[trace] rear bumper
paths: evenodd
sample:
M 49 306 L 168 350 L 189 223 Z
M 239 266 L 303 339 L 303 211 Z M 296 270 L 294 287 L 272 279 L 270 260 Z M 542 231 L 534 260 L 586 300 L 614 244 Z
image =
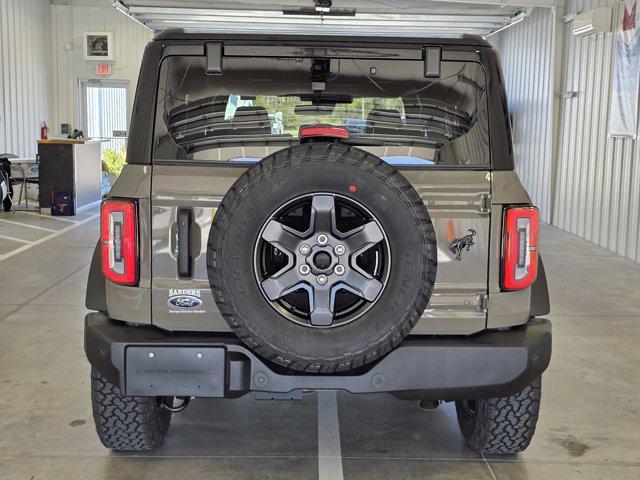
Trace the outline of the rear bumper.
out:
M 157 396 L 237 397 L 250 392 L 260 392 L 261 397 L 294 398 L 305 390 L 343 390 L 353 393 L 373 393 L 386 392 L 409 398 L 447 400 L 481 398 L 509 395 L 518 391 L 538 377 L 548 366 L 551 353 L 551 323 L 545 319 L 531 319 L 526 325 L 507 331 L 487 331 L 468 337 L 410 337 L 382 359 L 362 370 L 346 374 L 326 375 L 295 373 L 272 364 L 257 356 L 232 334 L 171 334 L 152 327 L 135 327 L 112 321 L 103 313 L 89 313 L 85 320 L 85 352 L 90 363 L 114 384 L 120 387 L 124 395 Z

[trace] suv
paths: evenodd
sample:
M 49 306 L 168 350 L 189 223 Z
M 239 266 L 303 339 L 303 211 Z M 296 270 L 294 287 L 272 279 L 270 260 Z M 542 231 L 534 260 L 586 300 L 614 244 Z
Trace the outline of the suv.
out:
M 550 363 L 551 325 L 540 317 L 550 312 L 546 280 L 537 250 L 538 214 L 515 172 L 504 85 L 497 54 L 481 37 L 437 38 L 350 38 L 272 35 L 213 35 L 171 30 L 159 34 L 145 49 L 135 100 L 126 166 L 102 206 L 100 239 L 92 261 L 86 298 L 85 349 L 91 367 L 93 413 L 99 437 L 106 447 L 118 450 L 146 450 L 160 446 L 173 414 L 195 397 L 237 398 L 251 392 L 259 399 L 297 399 L 309 391 L 342 390 L 359 394 L 386 392 L 405 400 L 419 400 L 427 407 L 454 400 L 461 432 L 472 449 L 492 453 L 517 453 L 528 447 L 538 416 L 542 373 Z M 274 133 L 270 116 L 282 118 L 282 129 Z M 345 127 L 362 122 L 362 130 Z

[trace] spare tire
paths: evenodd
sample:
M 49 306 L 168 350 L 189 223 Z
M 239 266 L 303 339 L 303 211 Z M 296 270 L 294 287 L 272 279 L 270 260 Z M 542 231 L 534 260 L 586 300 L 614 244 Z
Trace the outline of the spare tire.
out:
M 209 280 L 218 308 L 234 332 L 255 352 L 273 362 L 298 371 L 327 373 L 354 369 L 378 359 L 400 343 L 420 318 L 430 298 L 436 274 L 436 238 L 429 215 L 418 193 L 397 170 L 369 152 L 337 143 L 315 142 L 295 146 L 272 154 L 240 176 L 225 196 L 215 216 L 209 237 L 207 263 Z

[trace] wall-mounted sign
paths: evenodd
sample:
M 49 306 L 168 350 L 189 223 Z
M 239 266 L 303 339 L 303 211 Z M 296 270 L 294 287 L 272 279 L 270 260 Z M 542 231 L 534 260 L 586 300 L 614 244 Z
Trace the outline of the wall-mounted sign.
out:
M 127 134 L 127 131 L 125 130 L 113 130 L 112 132 L 112 136 L 115 138 L 126 138 Z
M 110 75 L 111 73 L 111 65 L 107 64 L 97 64 L 96 67 L 96 74 L 101 75 Z
M 102 62 L 107 61 L 115 61 L 114 53 L 113 34 L 109 32 L 88 32 L 84 34 L 84 56 L 85 60 Z
M 612 84 L 609 129 L 609 136 L 615 137 L 636 138 L 639 93 L 640 71 L 640 29 L 636 19 L 637 7 L 637 0 L 625 0 L 622 4 L 623 19 L 616 31 L 615 50 L 615 61 Z

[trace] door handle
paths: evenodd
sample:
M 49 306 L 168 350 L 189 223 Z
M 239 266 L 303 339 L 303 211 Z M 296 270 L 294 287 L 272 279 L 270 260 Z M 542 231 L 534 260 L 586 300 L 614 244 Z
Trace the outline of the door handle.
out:
M 192 260 L 190 232 L 192 223 L 192 212 L 190 209 L 182 208 L 177 211 L 177 272 L 179 278 L 192 278 Z

